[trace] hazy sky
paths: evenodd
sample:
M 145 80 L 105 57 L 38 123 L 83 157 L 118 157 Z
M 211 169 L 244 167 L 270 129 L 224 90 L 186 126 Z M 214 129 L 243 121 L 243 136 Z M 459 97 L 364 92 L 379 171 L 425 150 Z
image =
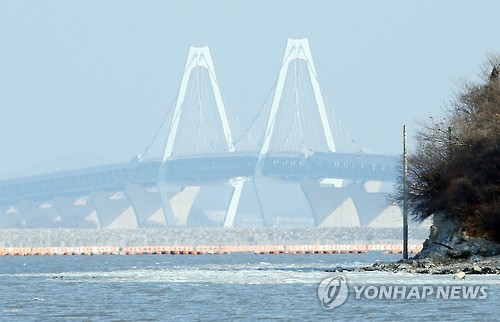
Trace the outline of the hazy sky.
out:
M 419 121 L 438 114 L 457 88 L 457 81 L 462 77 L 476 78 L 482 62 L 488 53 L 500 52 L 499 1 L 254 1 L 0 1 L 0 176 L 8 176 L 95 162 L 120 162 L 142 153 L 152 140 L 164 117 L 177 95 L 189 46 L 210 46 L 219 83 L 226 100 L 242 119 L 249 120 L 259 111 L 276 82 L 288 37 L 308 37 L 322 90 L 358 145 L 375 153 L 400 154 L 402 126 L 405 122 L 413 133 Z

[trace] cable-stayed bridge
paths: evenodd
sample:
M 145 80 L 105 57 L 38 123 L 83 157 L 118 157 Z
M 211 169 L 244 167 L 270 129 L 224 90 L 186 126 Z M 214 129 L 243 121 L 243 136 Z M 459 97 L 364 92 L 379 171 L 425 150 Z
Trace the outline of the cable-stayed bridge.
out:
M 216 78 L 215 69 L 208 47 L 190 48 L 177 99 L 167 115 L 156 136 L 143 155 L 139 155 L 130 162 L 0 181 L 0 227 L 90 227 L 113 228 L 198 226 L 394 226 L 400 224 L 401 212 L 397 206 L 387 205 L 385 192 L 391 191 L 397 170 L 397 157 L 361 153 L 326 100 L 320 86 L 307 39 L 289 39 L 282 64 L 274 90 L 250 126 L 244 127 L 225 100 Z

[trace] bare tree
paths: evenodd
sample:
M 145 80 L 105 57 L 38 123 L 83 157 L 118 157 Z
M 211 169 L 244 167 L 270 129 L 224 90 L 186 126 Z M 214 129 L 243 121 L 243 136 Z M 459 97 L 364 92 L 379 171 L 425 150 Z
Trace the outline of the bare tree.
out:
M 457 219 L 462 223 L 462 228 L 471 235 L 484 237 L 500 241 L 500 79 L 500 55 L 491 55 L 486 64 L 488 72 L 484 74 L 483 83 L 465 82 L 441 120 L 433 118 L 421 125 L 421 129 L 417 134 L 417 147 L 408 157 L 408 184 L 409 188 L 408 203 L 410 213 L 417 219 L 423 220 L 435 214 Z M 403 201 L 402 178 L 400 178 L 397 197 L 398 203 Z

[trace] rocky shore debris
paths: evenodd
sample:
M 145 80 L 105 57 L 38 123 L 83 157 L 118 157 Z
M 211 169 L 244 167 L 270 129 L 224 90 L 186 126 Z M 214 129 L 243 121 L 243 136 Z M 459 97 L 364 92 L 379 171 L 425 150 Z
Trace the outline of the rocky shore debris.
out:
M 413 259 L 403 260 L 396 262 L 378 262 L 370 266 L 358 269 L 357 271 L 378 271 L 411 273 L 424 274 L 454 274 L 457 278 L 461 279 L 470 274 L 500 274 L 500 255 L 488 257 L 472 256 L 468 259 L 457 259 L 446 261 L 438 260 L 429 258 L 417 260 Z
M 455 278 L 462 279 L 468 274 L 500 274 L 500 244 L 493 241 L 478 237 L 472 237 L 460 228 L 458 221 L 440 220 L 438 216 L 431 227 L 429 238 L 424 241 L 422 251 L 412 258 L 395 262 L 378 262 L 373 265 L 359 269 L 359 271 L 377 271 L 400 272 L 428 274 L 455 274 Z

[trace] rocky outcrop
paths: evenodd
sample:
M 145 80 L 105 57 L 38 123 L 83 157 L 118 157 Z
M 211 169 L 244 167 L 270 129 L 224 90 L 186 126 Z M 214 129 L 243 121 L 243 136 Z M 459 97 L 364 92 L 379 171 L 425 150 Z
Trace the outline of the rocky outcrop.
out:
M 414 257 L 415 260 L 426 259 L 428 258 L 434 260 L 446 262 L 456 259 L 467 259 L 474 255 L 486 257 L 500 255 L 500 244 L 494 241 L 479 237 L 470 237 L 457 220 L 452 220 L 444 218 L 444 216 L 435 216 L 433 225 L 431 226 L 429 238 L 424 242 L 422 251 Z
M 456 274 L 462 272 L 466 274 L 500 274 L 500 255 L 495 256 L 485 257 L 474 255 L 466 259 L 450 259 L 446 261 L 439 259 L 432 258 L 418 259 L 401 260 L 397 262 L 378 262 L 373 265 L 359 269 L 358 271 L 375 271 L 398 272 L 429 274 Z
M 500 274 L 500 244 L 494 241 L 479 237 L 475 237 L 469 236 L 463 228 L 458 220 L 449 219 L 442 215 L 438 215 L 433 218 L 434 222 L 430 229 L 430 233 L 429 238 L 424 241 L 422 251 L 412 258 L 407 260 L 401 260 L 397 262 L 387 263 L 380 262 L 368 267 L 362 268 L 361 271 L 371 271 L 378 270 L 382 271 L 418 273 L 431 274 L 454 274 L 462 272 L 468 274 Z

